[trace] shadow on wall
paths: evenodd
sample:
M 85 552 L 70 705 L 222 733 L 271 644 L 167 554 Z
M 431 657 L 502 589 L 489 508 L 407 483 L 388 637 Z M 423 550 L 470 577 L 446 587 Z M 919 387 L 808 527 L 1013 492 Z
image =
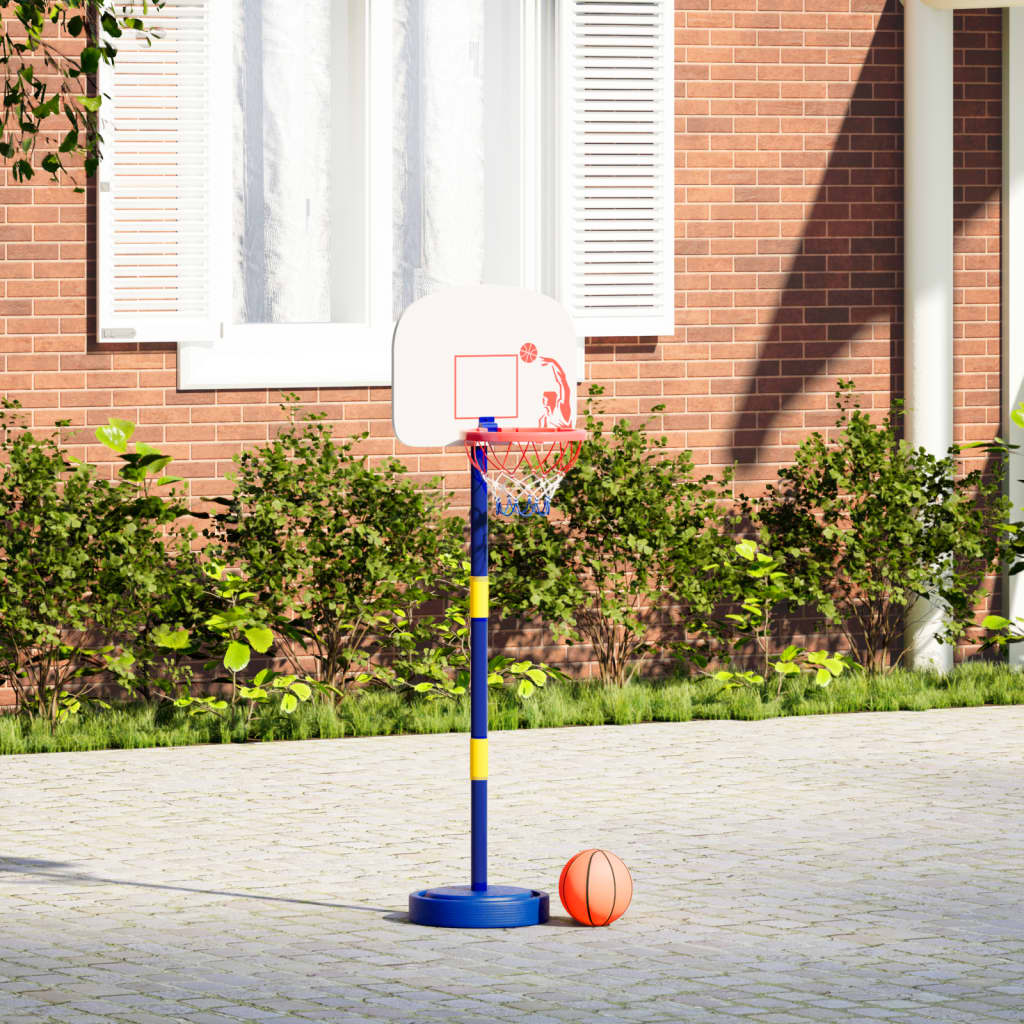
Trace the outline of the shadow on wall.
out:
M 755 371 L 746 379 L 746 394 L 738 400 L 732 456 L 739 463 L 757 463 L 762 449 L 772 443 L 782 413 L 822 375 L 853 377 L 865 390 L 885 387 L 876 377 L 887 361 L 889 393 L 900 396 L 903 390 L 903 18 L 899 2 L 889 0 L 866 56 L 847 111 L 830 152 L 827 168 L 795 249 L 785 240 L 763 240 L 761 252 L 793 252 L 793 260 L 775 314 L 762 339 Z M 957 201 L 955 230 L 957 235 L 998 189 L 986 167 L 1001 157 L 992 151 L 992 125 L 984 120 L 991 104 L 971 94 L 978 66 L 999 64 L 999 54 L 979 40 L 972 51 L 970 41 L 958 40 L 956 150 Z M 831 404 L 822 424 L 832 424 Z M 841 366 L 829 368 L 831 359 L 842 359 Z M 958 15 L 957 32 L 965 27 Z

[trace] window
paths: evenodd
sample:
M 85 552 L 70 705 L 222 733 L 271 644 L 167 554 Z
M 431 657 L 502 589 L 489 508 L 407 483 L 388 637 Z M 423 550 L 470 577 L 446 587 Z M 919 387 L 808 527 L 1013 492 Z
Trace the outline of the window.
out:
M 153 20 L 162 37 L 152 48 L 127 37 L 100 85 L 111 98 L 99 184 L 99 339 L 178 342 L 180 388 L 341 386 L 389 383 L 392 322 L 411 301 L 441 286 L 480 282 L 518 284 L 552 293 L 569 307 L 581 335 L 656 334 L 672 331 L 672 5 L 666 0 L 469 0 L 451 5 L 422 0 L 289 0 L 290 18 L 306 27 L 302 35 L 283 31 L 278 6 L 270 0 L 170 0 Z

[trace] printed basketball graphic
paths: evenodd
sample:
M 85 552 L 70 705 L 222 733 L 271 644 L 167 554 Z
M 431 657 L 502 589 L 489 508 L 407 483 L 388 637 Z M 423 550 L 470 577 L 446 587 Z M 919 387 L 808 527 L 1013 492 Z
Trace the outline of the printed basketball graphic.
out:
M 519 356 L 524 363 L 533 363 L 537 356 L 537 348 L 533 343 L 527 342 L 522 345 L 519 351 Z

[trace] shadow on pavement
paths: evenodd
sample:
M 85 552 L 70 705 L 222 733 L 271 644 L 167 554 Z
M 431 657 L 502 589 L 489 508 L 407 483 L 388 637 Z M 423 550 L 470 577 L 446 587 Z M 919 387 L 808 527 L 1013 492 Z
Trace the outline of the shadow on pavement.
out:
M 88 872 L 75 870 L 73 865 L 66 863 L 23 858 L 0 857 L 0 872 L 26 875 L 56 881 L 114 885 L 160 891 L 183 892 L 287 904 L 362 911 L 381 914 L 388 920 L 404 920 L 407 915 L 389 908 L 301 899 L 277 896 L 149 882 L 142 882 L 97 876 Z
M 27 875 L 52 881 L 115 885 L 159 891 L 182 892 L 286 904 L 361 911 L 379 914 L 387 921 L 410 924 L 408 912 L 372 906 L 292 898 L 151 882 L 142 882 L 98 876 L 88 872 L 75 870 L 71 863 L 35 859 L 4 857 L 0 856 L 0 873 Z M 548 927 L 576 928 L 581 926 L 567 916 L 552 916 L 547 923 Z

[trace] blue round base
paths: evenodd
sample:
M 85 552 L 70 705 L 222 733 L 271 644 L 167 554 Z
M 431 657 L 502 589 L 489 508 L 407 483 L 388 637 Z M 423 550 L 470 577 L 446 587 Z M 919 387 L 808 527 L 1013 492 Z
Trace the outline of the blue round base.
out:
M 409 895 L 409 918 L 414 923 L 431 926 L 465 928 L 505 928 L 520 927 L 545 923 L 549 915 L 549 895 L 543 891 L 507 886 L 489 886 L 483 890 L 473 890 L 470 886 L 462 885 L 420 890 Z

